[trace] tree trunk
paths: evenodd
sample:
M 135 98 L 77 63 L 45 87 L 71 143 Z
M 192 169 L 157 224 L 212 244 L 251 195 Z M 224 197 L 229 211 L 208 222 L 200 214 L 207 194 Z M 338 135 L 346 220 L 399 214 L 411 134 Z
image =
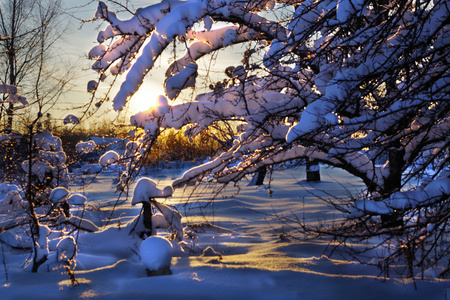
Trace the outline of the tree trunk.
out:
M 47 261 L 47 256 L 42 257 L 40 260 L 37 260 L 36 253 L 34 256 L 32 270 L 33 273 L 37 273 L 39 267 Z M 39 246 L 35 245 L 35 248 Z M 36 249 L 35 251 L 37 251 Z
M 14 109 L 14 105 L 13 103 L 9 103 L 9 106 L 6 112 L 7 112 L 7 126 L 6 128 L 8 133 L 12 132 L 13 124 Z
M 383 198 L 388 198 L 391 194 L 400 190 L 401 188 L 401 184 L 402 174 L 404 162 L 403 158 L 405 153 L 404 149 L 399 147 L 399 149 L 393 149 L 389 151 L 389 175 L 384 181 Z M 404 223 L 403 220 L 403 212 L 395 212 L 387 215 L 381 215 L 381 219 L 383 226 L 387 228 L 402 227 Z
M 267 167 L 265 166 L 259 168 L 253 177 L 250 183 L 249 182 L 249 186 L 259 186 L 263 185 L 264 180 L 267 173 Z
M 254 176 L 257 176 L 255 184 L 256 186 L 260 186 L 263 185 L 264 180 L 267 172 L 267 167 L 265 166 L 259 168 L 257 174 Z
M 17 12 L 17 5 L 18 5 L 16 0 L 14 0 L 12 4 L 13 12 L 12 10 L 11 22 L 10 26 L 11 26 L 10 30 L 11 38 L 7 41 L 8 45 L 8 53 L 7 53 L 9 68 L 9 84 L 15 86 L 17 85 L 16 62 L 16 55 L 17 49 L 15 48 L 16 30 L 16 21 L 18 17 Z M 14 109 L 14 104 L 9 102 L 9 106 L 7 110 L 7 130 L 12 132 Z
M 144 233 L 148 235 L 146 236 L 151 236 L 152 234 L 152 215 L 151 204 L 147 202 L 144 202 L 142 203 L 144 211 L 143 212 L 143 219 L 144 227 L 148 230 Z
M 306 177 L 307 182 L 318 181 L 320 181 L 320 169 L 319 162 L 313 159 L 310 159 L 306 164 Z
M 45 256 L 39 259 L 37 258 L 38 250 L 40 246 L 38 242 L 40 236 L 39 227 L 39 222 L 38 217 L 34 209 L 36 200 L 35 198 L 36 194 L 33 190 L 33 175 L 32 171 L 33 159 L 33 141 L 34 135 L 33 128 L 33 124 L 28 126 L 29 131 L 28 140 L 27 150 L 28 150 L 27 156 L 28 166 L 27 182 L 26 195 L 26 199 L 28 203 L 28 214 L 30 218 L 30 234 L 33 241 L 35 253 L 34 254 L 33 261 L 32 272 L 37 272 L 39 267 L 47 260 L 47 257 Z

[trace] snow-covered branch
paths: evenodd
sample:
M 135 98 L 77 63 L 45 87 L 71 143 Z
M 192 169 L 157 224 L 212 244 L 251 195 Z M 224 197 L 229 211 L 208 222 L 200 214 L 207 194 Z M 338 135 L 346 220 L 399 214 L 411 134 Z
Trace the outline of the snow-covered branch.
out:
M 449 68 L 447 62 L 449 45 L 447 20 L 450 12 L 442 0 L 417 9 L 411 0 L 401 6 L 369 4 L 364 1 L 265 1 L 257 4 L 244 1 L 199 1 L 166 2 L 140 9 L 130 20 L 122 21 L 102 3 L 95 17 L 107 20 L 111 25 L 99 34 L 99 43 L 115 38 L 111 46 L 95 46 L 91 54 L 98 59 L 94 66 L 99 72 L 111 71 L 114 75 L 126 70 L 126 78 L 114 100 L 114 109 L 120 110 L 141 85 L 144 77 L 168 46 L 178 38 L 186 47 L 186 52 L 167 68 L 165 81 L 166 95 L 157 107 L 131 117 L 131 125 L 145 129 L 148 138 L 154 139 L 160 128 L 189 128 L 186 133 L 194 135 L 221 122 L 236 122 L 235 143 L 211 162 L 187 172 L 175 185 L 190 181 L 209 173 L 222 181 L 237 180 L 260 167 L 307 156 L 344 169 L 362 178 L 371 193 L 389 195 L 402 187 L 405 172 L 412 169 L 424 171 L 437 157 L 418 160 L 429 153 L 447 154 Z M 170 105 L 166 99 L 174 99 L 186 88 L 195 87 L 199 72 L 197 60 L 236 43 L 249 43 L 257 41 L 266 54 L 243 53 L 243 65 L 223 67 L 227 80 L 196 96 L 190 103 Z M 274 19 L 269 11 L 283 5 L 284 19 Z M 230 159 L 237 165 L 229 166 Z M 118 60 L 115 68 L 111 63 Z

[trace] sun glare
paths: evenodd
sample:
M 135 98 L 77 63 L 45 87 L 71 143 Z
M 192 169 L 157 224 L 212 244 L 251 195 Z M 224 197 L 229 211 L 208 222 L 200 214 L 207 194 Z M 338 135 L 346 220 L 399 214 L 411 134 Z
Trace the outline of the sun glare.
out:
M 158 96 L 159 95 L 163 93 L 157 89 L 155 89 L 151 87 L 141 87 L 137 93 L 131 98 L 129 107 L 131 113 L 136 113 L 148 110 L 150 107 L 154 107 L 156 104 L 156 100 Z
M 130 102 L 130 110 L 132 113 L 136 113 L 148 110 L 150 107 L 155 106 L 155 102 L 156 96 L 152 98 L 148 96 L 150 96 L 151 95 L 145 96 L 146 95 L 136 96 L 137 95 L 133 96 Z

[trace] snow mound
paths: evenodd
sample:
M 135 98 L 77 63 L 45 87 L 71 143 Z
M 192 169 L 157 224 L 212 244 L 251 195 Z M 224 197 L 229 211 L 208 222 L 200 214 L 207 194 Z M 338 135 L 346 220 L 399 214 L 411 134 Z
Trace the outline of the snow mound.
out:
M 153 271 L 165 268 L 170 268 L 172 256 L 172 244 L 166 239 L 159 237 L 152 236 L 143 241 L 140 248 L 141 261 L 145 265 L 148 270 Z
M 110 150 L 101 156 L 99 160 L 99 164 L 103 167 L 106 167 L 119 161 L 119 154 L 116 152 L 112 150 Z
M 20 202 L 22 201 L 22 197 L 20 189 L 17 185 L 11 184 L 3 183 L 1 184 L 0 185 L 0 202 L 12 203 L 15 202 Z
M 77 152 L 80 153 L 85 152 L 83 153 L 88 153 L 94 150 L 95 150 L 96 146 L 95 142 L 91 140 L 92 141 L 82 142 L 77 143 L 76 148 Z
M 79 119 L 75 116 L 73 114 L 69 114 L 71 115 L 66 116 L 63 122 L 64 122 L 65 125 L 70 124 L 77 124 L 79 123 Z
M 50 195 L 50 201 L 55 204 L 64 200 L 68 197 L 69 193 L 69 192 L 66 188 L 62 187 L 58 187 L 58 188 L 53 189 Z
M 58 261 L 64 262 L 68 262 L 69 261 L 75 256 L 76 252 L 76 244 L 75 239 L 71 236 L 66 236 L 58 242 L 57 247 Z
M 19 203 L 23 201 L 22 195 L 19 191 L 15 190 L 12 190 L 7 193 L 6 194 L 3 200 L 6 203 L 11 203 L 9 204 L 15 203 Z
M 0 186 L 0 194 L 5 194 L 9 192 L 10 191 L 17 191 L 19 190 L 18 186 L 13 184 L 1 183 Z
M 84 205 L 87 199 L 86 197 L 80 194 L 76 193 L 75 194 L 71 194 L 68 199 L 68 204 L 71 205 Z

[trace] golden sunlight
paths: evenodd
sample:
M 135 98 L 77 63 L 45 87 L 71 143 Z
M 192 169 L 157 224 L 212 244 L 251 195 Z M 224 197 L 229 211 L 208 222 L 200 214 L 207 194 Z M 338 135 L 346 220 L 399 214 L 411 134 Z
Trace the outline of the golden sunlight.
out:
M 151 107 L 155 105 L 155 100 L 147 96 L 139 96 L 134 95 L 131 100 L 130 103 L 130 110 L 132 113 L 136 113 L 148 110 Z
M 162 94 L 162 88 L 156 88 L 149 85 L 142 86 L 133 96 L 130 101 L 129 108 L 131 113 L 136 113 L 148 110 L 151 106 L 152 107 L 156 106 L 156 100 L 158 95 Z

